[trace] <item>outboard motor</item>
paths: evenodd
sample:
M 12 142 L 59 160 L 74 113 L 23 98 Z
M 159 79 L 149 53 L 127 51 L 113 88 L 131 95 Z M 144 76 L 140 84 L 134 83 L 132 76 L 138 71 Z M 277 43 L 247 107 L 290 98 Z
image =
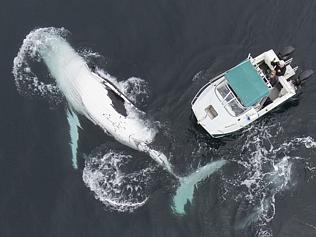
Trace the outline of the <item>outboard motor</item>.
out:
M 292 46 L 288 46 L 284 48 L 278 53 L 278 56 L 280 59 L 285 61 L 290 58 L 291 54 L 293 54 L 295 50 L 296 49 Z
M 300 85 L 314 74 L 314 70 L 310 69 L 309 69 L 307 70 L 306 70 L 301 73 L 300 74 L 298 77 L 293 79 L 293 82 L 295 86 L 300 86 Z

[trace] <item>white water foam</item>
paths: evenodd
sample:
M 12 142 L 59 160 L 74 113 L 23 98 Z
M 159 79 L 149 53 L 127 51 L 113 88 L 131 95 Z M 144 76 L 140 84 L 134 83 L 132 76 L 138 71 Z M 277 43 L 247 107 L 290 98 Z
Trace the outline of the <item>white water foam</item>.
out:
M 126 173 L 123 171 L 123 167 L 128 165 L 128 161 L 134 158 L 122 152 L 116 152 L 111 150 L 105 153 L 99 151 L 95 154 L 91 154 L 85 161 L 85 167 L 83 171 L 83 180 L 85 183 L 95 194 L 96 199 L 100 200 L 105 206 L 112 210 L 121 211 L 133 211 L 137 208 L 145 204 L 148 198 L 148 194 L 146 190 L 146 184 L 148 183 L 151 176 L 152 168 L 147 168 L 136 172 Z
M 312 137 L 293 138 L 278 145 L 273 140 L 278 134 L 282 133 L 282 127 L 279 122 L 272 125 L 261 124 L 252 127 L 247 133 L 247 137 L 241 150 L 241 155 L 233 160 L 241 167 L 240 172 L 232 179 L 226 177 L 225 192 L 224 199 L 231 198 L 234 194 L 230 191 L 239 190 L 237 195 L 235 196 L 235 200 L 245 202 L 253 207 L 252 213 L 236 224 L 236 229 L 242 229 L 249 225 L 257 225 L 257 231 L 256 236 L 261 237 L 265 237 L 272 236 L 272 230 L 268 224 L 273 220 L 276 212 L 275 200 L 277 196 L 297 183 L 293 178 L 293 168 L 296 162 L 303 162 L 306 168 L 314 170 L 309 161 L 309 157 L 303 158 L 290 154 L 299 148 L 305 147 L 306 149 L 316 148 L 316 143 Z
M 20 94 L 30 96 L 39 96 L 49 98 L 51 102 L 55 102 L 57 104 L 62 101 L 62 97 L 60 92 L 54 80 L 50 80 L 52 83 L 46 83 L 42 82 L 32 70 L 33 63 L 34 64 L 42 61 L 42 57 L 39 53 L 39 49 L 46 43 L 41 39 L 41 33 L 42 29 L 37 29 L 39 30 L 32 31 L 24 40 L 22 45 L 19 50 L 18 55 L 14 59 L 14 63 L 12 72 L 14 76 L 17 89 Z M 63 28 L 58 29 L 56 28 L 48 28 L 51 35 L 59 35 L 62 37 L 66 37 L 69 33 Z M 48 79 L 50 77 L 47 75 Z

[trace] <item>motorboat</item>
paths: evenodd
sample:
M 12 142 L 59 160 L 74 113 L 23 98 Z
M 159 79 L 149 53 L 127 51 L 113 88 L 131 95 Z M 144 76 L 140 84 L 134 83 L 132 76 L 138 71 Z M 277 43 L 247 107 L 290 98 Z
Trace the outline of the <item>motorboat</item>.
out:
M 191 102 L 192 109 L 198 123 L 213 137 L 220 137 L 235 132 L 244 128 L 277 107 L 284 103 L 297 94 L 297 90 L 302 82 L 313 74 L 313 70 L 308 70 L 297 76 L 298 67 L 293 67 L 291 64 L 293 60 L 291 56 L 295 49 L 291 46 L 284 49 L 283 52 L 277 54 L 272 49 L 261 54 L 254 58 L 249 54 L 247 58 L 237 65 L 215 77 L 211 79 L 200 89 Z M 274 75 L 277 64 L 282 61 L 284 69 L 283 75 L 279 76 Z M 273 76 L 273 81 L 278 81 L 275 83 L 270 82 Z

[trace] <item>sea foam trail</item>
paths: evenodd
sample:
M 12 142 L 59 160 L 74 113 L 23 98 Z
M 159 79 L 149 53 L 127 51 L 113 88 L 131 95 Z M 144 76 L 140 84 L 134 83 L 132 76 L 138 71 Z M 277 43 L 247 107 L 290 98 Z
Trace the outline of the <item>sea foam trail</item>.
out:
M 299 180 L 296 180 L 297 176 L 295 174 L 300 167 L 310 171 L 312 176 L 315 169 L 314 165 L 310 161 L 311 157 L 304 157 L 299 154 L 306 154 L 306 149 L 316 149 L 316 143 L 311 136 L 303 137 L 289 138 L 282 143 L 279 142 L 280 136 L 283 132 L 282 125 L 278 122 L 270 124 L 261 123 L 254 126 L 245 133 L 245 141 L 242 145 L 240 155 L 235 158 L 231 161 L 239 165 L 239 170 L 234 174 L 233 178 L 227 178 L 223 177 L 224 183 L 224 199 L 230 199 L 234 198 L 236 202 L 241 203 L 247 206 L 247 210 L 243 208 L 239 214 L 241 216 L 235 224 L 236 230 L 243 230 L 252 226 L 256 226 L 256 237 L 272 236 L 272 230 L 269 223 L 274 219 L 277 210 L 276 201 L 278 195 L 295 186 Z
M 68 103 L 69 110 L 67 114 L 67 118 L 69 125 L 73 166 L 77 169 L 77 144 L 79 136 L 78 131 L 80 124 L 77 114 L 81 114 L 103 129 L 107 133 L 113 136 L 117 141 L 134 149 L 147 153 L 159 164 L 173 175 L 172 167 L 165 155 L 149 147 L 157 132 L 156 128 L 149 120 L 145 119 L 145 114 L 130 103 L 117 97 L 114 92 L 104 85 L 103 79 L 92 73 L 85 61 L 70 45 L 65 38 L 69 33 L 65 29 L 51 28 L 36 29 L 28 34 L 14 60 L 13 71 L 16 85 L 19 92 L 24 95 L 37 95 L 50 98 L 57 98 L 60 102 L 63 96 Z M 116 173 L 114 168 L 114 175 L 104 174 L 110 170 L 103 167 L 107 163 L 114 167 L 123 156 L 118 153 L 105 153 L 96 169 L 92 169 L 90 163 L 86 161 L 83 177 L 86 184 L 95 194 L 98 199 L 111 208 L 122 211 L 130 210 L 144 204 L 147 198 L 141 199 L 128 198 L 128 192 L 122 192 L 120 198 L 113 194 L 118 193 L 120 188 L 126 188 L 130 190 L 132 186 L 139 187 L 135 183 L 135 179 L 141 182 L 146 179 L 142 176 L 137 174 L 122 176 L 120 172 Z M 33 64 L 44 62 L 48 69 L 50 74 L 51 83 L 44 83 L 32 70 Z M 111 192 L 111 185 L 105 186 L 97 183 L 102 179 L 115 186 Z M 135 81 L 140 85 L 141 79 L 132 78 L 128 83 Z M 114 79 L 109 75 L 105 75 L 104 79 Z M 118 107 L 125 113 L 123 114 L 116 110 Z M 123 179 L 126 185 L 119 184 Z M 123 87 L 122 82 L 118 88 Z M 131 186 L 127 183 L 131 181 Z
M 109 146 L 107 145 L 96 148 L 86 159 L 85 162 L 85 166 L 83 170 L 83 179 L 85 183 L 95 194 L 95 198 L 101 201 L 106 206 L 121 212 L 132 211 L 141 206 L 144 205 L 148 198 L 148 192 L 146 191 L 146 187 L 151 177 L 152 169 L 150 168 L 141 169 L 133 172 L 127 172 L 126 167 L 128 168 L 129 161 L 134 158 L 132 156 L 123 152 L 107 148 Z

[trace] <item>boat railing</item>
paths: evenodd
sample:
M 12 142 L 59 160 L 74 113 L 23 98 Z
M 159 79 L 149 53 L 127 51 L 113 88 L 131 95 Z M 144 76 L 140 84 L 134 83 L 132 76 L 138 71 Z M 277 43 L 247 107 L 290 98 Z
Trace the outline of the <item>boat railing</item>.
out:
M 214 78 L 213 78 L 207 83 L 198 91 L 194 97 L 191 102 L 191 106 L 193 106 L 193 105 L 201 93 L 212 83 L 220 78 L 224 76 L 225 73 L 223 73 L 219 75 Z
M 293 69 L 295 73 L 298 69 L 298 66 L 297 66 L 293 68 Z
M 260 65 L 256 65 L 255 67 L 258 73 L 264 81 L 269 88 L 272 88 L 272 84 L 271 86 L 270 82 L 267 77 L 263 71 L 259 66 Z
M 285 61 L 285 65 L 288 65 L 292 63 L 293 59 L 294 58 L 291 58 Z
M 252 57 L 250 53 L 249 53 L 247 57 L 247 60 L 250 60 L 252 64 L 254 62 L 254 58 Z

